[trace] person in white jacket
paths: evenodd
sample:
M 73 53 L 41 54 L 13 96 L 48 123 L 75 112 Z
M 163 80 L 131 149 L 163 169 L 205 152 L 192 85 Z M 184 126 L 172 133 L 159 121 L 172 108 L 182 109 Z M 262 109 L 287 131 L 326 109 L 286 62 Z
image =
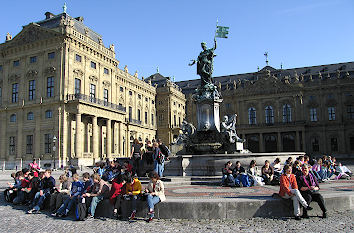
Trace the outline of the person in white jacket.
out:
M 149 209 L 149 217 L 147 221 L 151 222 L 154 217 L 154 207 L 157 203 L 165 201 L 166 199 L 164 192 L 164 185 L 159 176 L 155 171 L 150 171 L 149 176 L 150 180 L 146 189 L 145 188 L 145 193 L 147 193 L 147 202 Z

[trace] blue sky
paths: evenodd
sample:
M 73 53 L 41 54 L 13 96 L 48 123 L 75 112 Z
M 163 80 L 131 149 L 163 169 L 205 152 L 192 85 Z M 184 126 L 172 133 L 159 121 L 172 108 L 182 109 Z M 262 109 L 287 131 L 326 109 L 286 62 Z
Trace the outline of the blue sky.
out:
M 123 0 L 99 0 L 67 0 L 67 13 L 74 17 L 83 16 L 85 24 L 103 36 L 104 45 L 115 44 L 117 58 L 120 62 L 120 69 L 127 65 L 131 74 L 138 70 L 139 76 L 146 77 L 155 73 L 158 66 L 162 75 L 174 77 L 178 81 L 198 78 L 195 67 L 188 67 L 189 59 L 195 59 L 201 50 L 200 42 L 205 41 L 208 47 L 212 46 L 217 18 L 220 26 L 230 26 L 230 34 L 228 39 L 218 39 L 218 46 L 214 66 L 214 76 L 253 72 L 257 71 L 257 65 L 261 68 L 265 66 L 264 52 L 269 51 L 269 65 L 279 69 L 282 62 L 284 68 L 290 68 L 354 61 L 354 0 L 299 0 L 293 1 L 267 0 L 225 0 L 221 1 L 209 0 Z M 15 35 L 21 30 L 23 25 L 44 19 L 44 12 L 49 11 L 55 14 L 61 13 L 64 1 L 52 0 L 35 0 L 31 1 L 19 0 L 14 2 L 5 0 L 2 4 L 2 14 L 0 14 L 0 37 L 3 41 L 7 32 Z

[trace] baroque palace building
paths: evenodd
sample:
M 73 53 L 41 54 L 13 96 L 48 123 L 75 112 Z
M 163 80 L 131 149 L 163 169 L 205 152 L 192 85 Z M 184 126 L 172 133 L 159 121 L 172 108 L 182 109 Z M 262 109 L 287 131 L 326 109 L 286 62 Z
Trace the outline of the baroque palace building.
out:
M 276 69 L 268 65 L 258 72 L 217 77 L 213 79 L 222 94 L 223 100 L 220 109 L 220 118 L 224 115 L 237 114 L 237 132 L 240 137 L 246 139 L 246 147 L 253 152 L 277 152 L 304 151 L 310 155 L 330 154 L 341 156 L 354 156 L 354 62 L 287 69 Z M 186 107 L 187 121 L 196 125 L 196 107 L 192 98 L 194 91 L 200 84 L 200 80 L 190 80 L 177 83 L 183 91 L 187 100 Z
M 58 15 L 47 12 L 44 20 L 24 26 L 21 32 L 13 38 L 8 34 L 5 43 L 0 45 L 0 161 L 6 161 L 8 167 L 27 162 L 34 158 L 41 158 L 43 163 L 54 163 L 57 167 L 68 164 L 77 165 L 91 165 L 95 162 L 106 158 L 123 157 L 129 156 L 131 152 L 131 142 L 136 138 L 143 143 L 156 138 L 157 127 L 156 102 L 157 87 L 150 82 L 138 78 L 138 74 L 130 75 L 127 66 L 122 70 L 118 68 L 119 62 L 116 57 L 113 43 L 108 48 L 103 45 L 102 36 L 85 26 L 82 17 L 73 18 L 64 12 Z M 184 98 L 179 94 L 179 98 Z

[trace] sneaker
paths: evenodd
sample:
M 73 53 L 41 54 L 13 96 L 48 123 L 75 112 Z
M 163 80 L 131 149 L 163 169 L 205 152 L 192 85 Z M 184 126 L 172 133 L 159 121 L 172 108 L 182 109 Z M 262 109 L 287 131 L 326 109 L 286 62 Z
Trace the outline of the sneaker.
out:
M 58 214 L 56 213 L 52 213 L 51 216 L 54 217 L 58 217 Z
M 299 216 L 295 216 L 295 220 L 301 220 L 301 217 Z
M 129 219 L 129 220 L 133 220 L 135 218 L 136 212 L 137 211 L 133 211 L 130 216 Z
M 36 210 L 33 209 L 31 209 L 27 211 L 27 214 L 31 214 Z
M 89 214 L 87 217 L 87 220 L 93 220 L 94 218 L 95 217 Z
M 148 224 L 150 222 L 153 220 L 153 219 L 154 218 L 150 217 L 146 220 Z
M 156 212 L 152 211 L 151 211 L 147 214 L 150 216 L 154 214 Z

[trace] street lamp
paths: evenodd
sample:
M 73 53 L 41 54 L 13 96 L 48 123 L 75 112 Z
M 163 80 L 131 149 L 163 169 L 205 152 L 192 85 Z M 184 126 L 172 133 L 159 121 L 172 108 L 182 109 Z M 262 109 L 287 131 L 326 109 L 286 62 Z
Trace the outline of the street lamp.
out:
M 55 143 L 56 145 L 56 141 L 57 139 L 55 135 L 54 135 L 52 139 L 53 141 L 53 157 L 54 165 L 54 169 L 56 169 L 55 154 L 56 148 Z

